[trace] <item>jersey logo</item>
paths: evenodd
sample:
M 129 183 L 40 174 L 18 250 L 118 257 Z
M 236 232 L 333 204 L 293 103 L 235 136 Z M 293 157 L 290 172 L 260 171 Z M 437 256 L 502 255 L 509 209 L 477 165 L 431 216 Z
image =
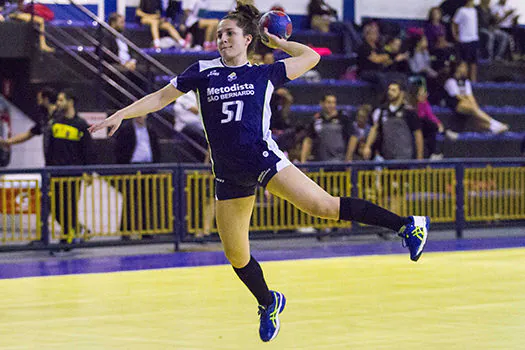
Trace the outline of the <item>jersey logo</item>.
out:
M 229 82 L 233 82 L 232 81 L 237 79 L 236 73 L 235 72 L 231 72 L 233 73 L 229 74 L 227 78 Z
M 56 123 L 52 125 L 52 132 L 53 138 L 62 139 L 73 141 L 80 141 L 84 134 L 83 132 L 76 128 L 66 124 Z
M 214 76 L 219 76 L 219 72 L 215 70 L 212 70 L 212 71 L 208 73 L 207 77 Z

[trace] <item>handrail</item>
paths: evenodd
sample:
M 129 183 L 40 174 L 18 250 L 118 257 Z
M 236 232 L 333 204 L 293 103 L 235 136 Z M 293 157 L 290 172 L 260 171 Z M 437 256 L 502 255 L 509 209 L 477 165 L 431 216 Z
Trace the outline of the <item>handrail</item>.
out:
M 98 16 L 95 15 L 84 6 L 76 3 L 74 0 L 69 0 L 72 5 L 73 5 L 90 18 L 98 23 L 98 25 L 105 29 L 115 37 L 123 41 L 143 58 L 160 70 L 166 74 L 173 76 L 175 76 L 175 73 L 150 56 L 144 53 L 141 49 L 128 39 L 103 21 L 100 20 Z

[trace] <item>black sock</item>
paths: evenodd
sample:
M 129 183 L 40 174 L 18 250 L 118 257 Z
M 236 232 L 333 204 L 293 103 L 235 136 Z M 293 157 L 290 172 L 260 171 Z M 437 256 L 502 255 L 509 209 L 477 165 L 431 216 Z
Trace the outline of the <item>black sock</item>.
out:
M 255 297 L 260 305 L 267 307 L 273 302 L 273 298 L 264 279 L 263 272 L 258 262 L 252 256 L 249 262 L 244 268 L 238 268 L 232 267 L 238 276 L 248 288 Z
M 355 221 L 369 225 L 373 225 L 388 228 L 397 232 L 405 225 L 409 223 L 409 219 L 402 217 L 372 203 L 358 198 L 342 197 L 340 199 L 340 207 L 339 220 Z

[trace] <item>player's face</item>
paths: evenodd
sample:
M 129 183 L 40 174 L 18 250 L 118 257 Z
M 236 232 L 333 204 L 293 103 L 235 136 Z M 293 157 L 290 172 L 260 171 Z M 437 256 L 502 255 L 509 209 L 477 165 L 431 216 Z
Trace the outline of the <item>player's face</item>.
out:
M 225 19 L 220 22 L 217 29 L 217 44 L 221 57 L 227 60 L 240 55 L 246 54 L 248 46 L 252 39 L 252 35 L 243 35 L 243 30 L 239 27 L 237 25 L 236 21 Z

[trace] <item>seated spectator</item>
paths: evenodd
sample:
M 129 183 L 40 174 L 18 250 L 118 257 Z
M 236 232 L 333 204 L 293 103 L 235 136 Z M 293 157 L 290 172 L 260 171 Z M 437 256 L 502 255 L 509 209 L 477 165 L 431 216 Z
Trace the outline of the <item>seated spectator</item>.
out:
M 512 36 L 513 40 L 511 50 L 515 60 L 522 58 L 521 55 L 525 55 L 525 30 L 518 23 L 519 16 L 516 12 L 516 9 L 509 6 L 506 0 L 499 0 L 492 8 L 492 12 L 495 17 L 497 27 Z
M 193 91 L 189 91 L 188 93 L 181 96 L 176 100 L 173 106 L 175 117 L 175 131 L 180 132 L 194 141 L 201 147 L 205 149 L 208 147 L 203 125 L 201 119 L 196 95 Z M 195 157 L 201 161 L 204 161 L 205 155 L 196 149 L 193 153 Z
M 424 76 L 428 81 L 428 78 L 434 79 L 437 78 L 438 74 L 432 67 L 431 57 L 428 48 L 428 43 L 427 38 L 419 33 L 412 36 L 409 40 L 409 50 L 410 54 L 409 63 L 410 69 L 413 74 Z
M 452 30 L 455 41 L 458 43 L 459 51 L 461 59 L 468 64 L 470 81 L 477 82 L 477 67 L 479 43 L 478 13 L 474 6 L 474 0 L 467 0 L 466 4 L 457 11 L 453 17 Z
M 343 40 L 343 50 L 346 55 L 351 55 L 363 43 L 352 23 L 344 22 L 338 20 L 337 11 L 325 2 L 325 0 L 311 0 L 308 6 L 308 22 L 311 28 L 311 29 L 319 31 L 323 33 L 333 32 L 341 35 Z
M 128 45 L 118 38 L 116 38 L 111 35 L 106 35 L 103 41 L 103 45 L 116 56 L 118 57 L 117 69 L 124 71 L 135 71 L 137 67 L 137 60 L 133 57 Z M 110 14 L 108 21 L 109 26 L 111 27 L 121 34 L 122 34 L 125 28 L 125 20 L 123 16 L 115 12 Z M 114 60 L 106 55 L 104 59 L 109 62 L 113 62 Z
M 470 116 L 475 118 L 477 124 L 481 129 L 489 130 L 493 133 L 500 133 L 508 131 L 508 125 L 502 123 L 492 118 L 480 108 L 474 96 L 471 84 L 467 76 L 468 72 L 468 65 L 464 62 L 458 62 L 455 66 L 453 65 L 451 69 L 452 74 L 446 82 L 444 87 L 447 95 L 445 100 L 448 107 L 457 113 L 458 113 L 458 117 Z
M 202 18 L 201 16 L 202 12 L 209 8 L 207 0 L 183 0 L 182 5 L 185 15 L 185 22 L 184 26 L 187 32 L 191 34 L 194 39 L 199 35 L 199 31 L 204 31 L 204 41 L 202 44 L 205 51 L 213 51 L 217 50 L 216 37 L 216 33 L 219 20 L 214 18 Z M 197 41 L 193 40 L 193 45 L 195 45 Z
M 356 119 L 353 123 L 353 130 L 350 139 L 347 153 L 346 158 L 347 161 L 351 161 L 354 159 L 365 159 L 363 152 L 369 132 L 371 127 L 370 122 L 371 118 L 372 106 L 366 104 L 359 107 L 356 115 Z
M 51 9 L 46 6 L 42 4 L 35 4 L 34 8 L 31 4 L 24 5 L 24 0 L 18 0 L 18 10 L 8 16 L 15 20 L 26 22 L 28 23 L 33 21 L 37 25 L 39 29 L 39 46 L 41 51 L 44 52 L 51 53 L 55 52 L 55 49 L 49 46 L 46 41 L 45 36 L 45 22 L 54 19 L 54 14 Z
M 372 155 L 372 146 L 377 142 L 381 156 L 386 160 L 401 159 L 423 159 L 424 151 L 424 146 L 420 120 L 413 108 L 405 103 L 405 91 L 403 86 L 399 82 L 389 84 L 387 94 L 387 102 L 375 110 L 372 115 L 373 125 L 370 131 L 365 145 L 363 149 L 363 155 L 365 159 L 370 159 Z
M 420 118 L 425 148 L 425 158 L 436 159 L 442 159 L 443 157 L 442 152 L 437 149 L 436 137 L 438 133 L 444 135 L 448 138 L 453 141 L 457 140 L 458 134 L 450 130 L 446 129 L 442 122 L 439 119 L 433 112 L 430 104 L 428 101 L 428 94 L 424 85 L 412 87 L 409 97 L 409 102 L 416 108 L 418 117 Z
M 390 60 L 391 64 L 387 65 L 385 68 L 386 71 L 404 73 L 408 73 L 409 71 L 408 59 L 410 58 L 409 52 L 401 52 L 402 42 L 399 37 L 390 37 L 386 42 L 384 47 L 384 51 L 390 56 Z
M 348 160 L 349 141 L 352 130 L 352 124 L 350 119 L 344 112 L 337 110 L 337 97 L 329 93 L 322 97 L 320 102 L 321 112 L 316 114 L 313 121 L 308 128 L 308 133 L 303 141 L 301 153 L 301 163 L 309 161 L 312 155 L 312 150 L 315 152 L 315 161 L 343 161 Z
M 358 72 L 361 79 L 374 83 L 378 93 L 380 93 L 385 90 L 389 79 L 388 74 L 385 73 L 385 68 L 393 63 L 393 62 L 389 54 L 385 53 L 379 42 L 379 29 L 376 24 L 372 22 L 366 25 L 363 30 L 364 41 L 358 52 Z
M 479 26 L 479 32 L 486 37 L 485 47 L 488 54 L 488 58 L 490 61 L 497 60 L 503 60 L 510 40 L 509 34 L 496 27 L 496 19 L 491 10 L 490 5 L 490 0 L 481 0 L 480 4 L 476 7 L 478 12 Z M 495 49 L 495 44 L 497 44 L 497 52 Z
M 167 19 L 161 16 L 161 12 L 162 8 L 161 4 L 161 0 L 140 0 L 140 3 L 136 10 L 136 15 L 140 20 L 141 24 L 149 26 L 150 28 L 153 41 L 153 47 L 160 50 L 160 30 L 164 30 L 168 33 L 170 37 L 174 39 L 176 43 L 179 47 L 183 47 L 185 43 L 179 33 Z

